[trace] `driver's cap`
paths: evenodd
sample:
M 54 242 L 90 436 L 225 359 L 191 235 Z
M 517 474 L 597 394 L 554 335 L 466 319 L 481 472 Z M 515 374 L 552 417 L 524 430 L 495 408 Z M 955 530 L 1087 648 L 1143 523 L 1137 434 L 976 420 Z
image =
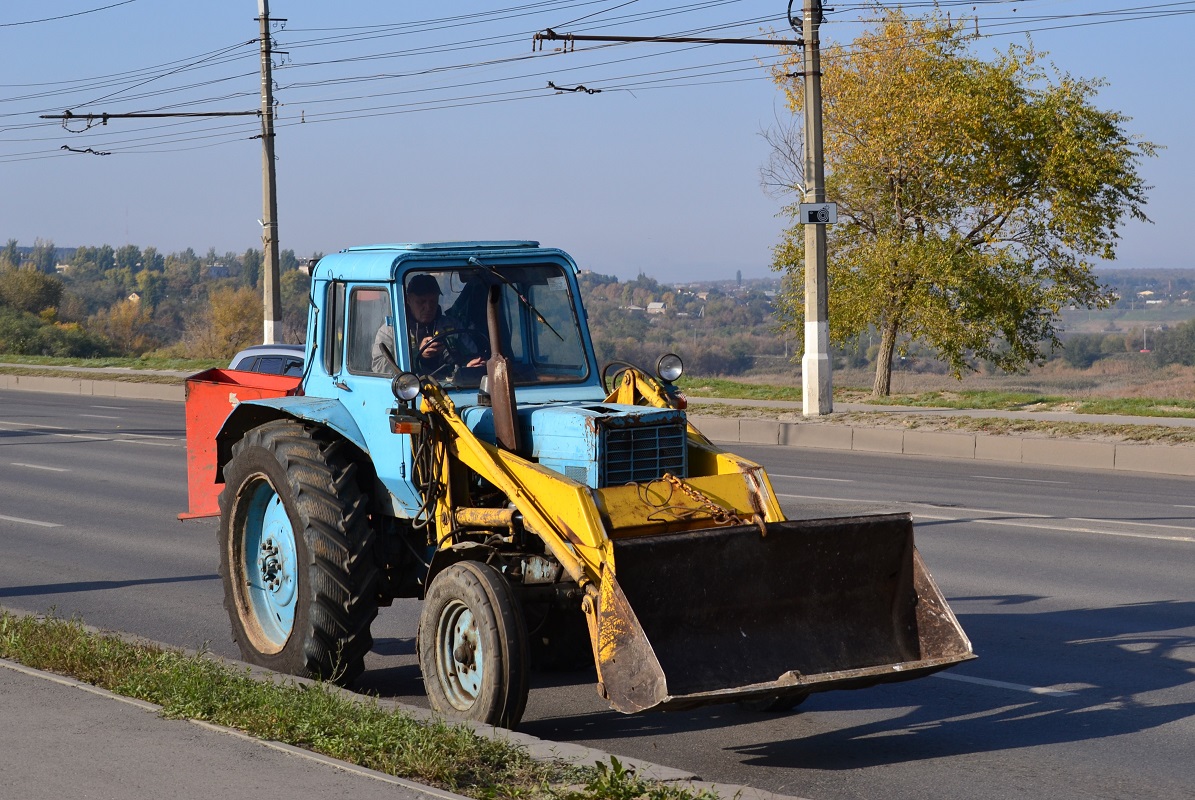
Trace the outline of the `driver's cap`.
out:
M 427 295 L 431 294 L 440 295 L 441 291 L 440 287 L 436 279 L 431 274 L 418 274 L 411 278 L 407 285 L 407 294 L 414 295 Z

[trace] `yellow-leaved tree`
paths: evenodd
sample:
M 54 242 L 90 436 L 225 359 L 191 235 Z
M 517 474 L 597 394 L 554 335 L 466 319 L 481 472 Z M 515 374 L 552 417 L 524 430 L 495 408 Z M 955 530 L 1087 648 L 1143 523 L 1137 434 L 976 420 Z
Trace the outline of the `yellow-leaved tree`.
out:
M 188 356 L 194 358 L 228 358 L 241 349 L 255 343 L 260 343 L 262 336 L 262 299 L 252 288 L 225 286 L 212 289 L 208 295 L 208 307 L 188 321 L 182 344 Z
M 1058 345 L 1056 315 L 1065 306 L 1104 307 L 1112 298 L 1091 271 L 1094 259 L 1114 259 L 1118 228 L 1129 218 L 1144 220 L 1145 186 L 1137 169 L 1140 159 L 1155 154 L 1156 146 L 1126 133 L 1127 117 L 1094 105 L 1100 81 L 1081 79 L 1059 72 L 1030 46 L 1014 46 L 985 60 L 972 54 L 968 32 L 938 14 L 916 17 L 876 4 L 879 23 L 848 45 L 823 48 L 823 117 L 827 199 L 838 202 L 838 224 L 828 227 L 829 322 L 832 340 L 841 345 L 873 329 L 880 335 L 873 394 L 889 395 L 893 354 L 914 340 L 930 346 L 958 378 L 980 358 L 1008 371 L 1042 361 L 1042 348 Z M 799 338 L 803 333 L 804 227 L 794 224 L 774 251 L 774 268 L 787 274 L 780 302 L 784 327 Z M 794 194 L 793 219 L 802 191 L 800 144 L 793 127 L 768 134 L 775 150 L 764 179 Z M 795 52 L 773 72 L 791 110 L 799 116 L 803 103 L 800 53 Z

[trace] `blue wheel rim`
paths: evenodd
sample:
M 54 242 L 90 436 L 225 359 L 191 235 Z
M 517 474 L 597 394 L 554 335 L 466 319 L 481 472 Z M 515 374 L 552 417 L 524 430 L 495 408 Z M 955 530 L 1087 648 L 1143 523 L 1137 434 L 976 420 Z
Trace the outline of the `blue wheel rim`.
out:
M 259 479 L 251 489 L 245 521 L 244 535 L 243 568 L 249 608 L 265 640 L 277 651 L 284 646 L 293 630 L 298 588 L 298 561 L 294 529 L 280 497 L 268 481 Z
M 477 623 L 471 609 L 460 600 L 451 600 L 443 610 L 438 621 L 436 635 L 437 643 L 438 679 L 449 703 L 459 711 L 468 711 L 480 695 L 485 678 L 485 656 Z

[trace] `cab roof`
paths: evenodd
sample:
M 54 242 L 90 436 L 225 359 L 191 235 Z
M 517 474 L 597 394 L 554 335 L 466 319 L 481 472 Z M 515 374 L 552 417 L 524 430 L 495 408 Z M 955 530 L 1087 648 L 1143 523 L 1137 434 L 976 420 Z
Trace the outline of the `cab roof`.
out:
M 410 260 L 412 268 L 424 269 L 437 266 L 436 261 L 450 268 L 474 256 L 495 259 L 516 258 L 520 260 L 531 258 L 565 263 L 576 273 L 577 267 L 567 254 L 557 248 L 541 248 L 536 240 L 478 240 L 474 241 L 444 241 L 440 242 L 377 244 L 350 247 L 322 258 L 311 273 L 314 280 L 336 278 L 371 281 L 388 281 L 406 271 L 402 263 Z
M 539 247 L 539 242 L 531 240 L 478 240 L 474 241 L 448 241 L 417 243 L 399 243 L 352 246 L 340 252 L 372 251 L 376 250 L 435 251 L 443 250 L 450 251 L 488 249 L 533 248 Z

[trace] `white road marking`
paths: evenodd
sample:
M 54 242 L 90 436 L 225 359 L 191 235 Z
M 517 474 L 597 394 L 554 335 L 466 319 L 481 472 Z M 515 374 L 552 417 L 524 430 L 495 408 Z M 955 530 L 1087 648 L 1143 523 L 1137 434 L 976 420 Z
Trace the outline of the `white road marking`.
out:
M 32 525 L 43 527 L 61 527 L 60 524 L 21 518 L 3 515 L 0 515 L 0 520 Z
M 122 419 L 122 417 L 117 416 L 107 415 L 89 414 L 81 413 L 76 416 L 83 418 L 92 418 L 114 420 Z
M 800 480 L 805 480 L 829 482 L 853 483 L 857 481 L 850 479 L 844 479 L 813 476 L 807 476 L 787 475 L 768 472 L 769 478 L 782 478 Z
M 149 441 L 140 439 L 126 438 L 115 438 L 111 441 L 123 443 L 129 443 L 143 445 L 165 447 L 181 447 L 182 445 L 170 443 L 171 442 Z
M 161 439 L 170 442 L 182 442 L 183 438 L 179 437 L 130 433 L 119 433 L 108 435 L 91 435 L 65 432 L 63 428 L 37 424 L 6 421 L 0 421 L 0 428 L 15 428 L 21 430 L 33 429 L 48 435 L 91 441 L 137 441 L 143 439 Z M 181 444 L 171 444 L 166 446 L 184 446 Z M 148 444 L 149 442 L 137 442 Z
M 1070 482 L 1036 479 L 1015 478 L 991 476 L 976 475 L 971 477 L 978 479 L 1000 481 L 1027 483 L 1034 483 L 1058 485 L 1071 485 Z
M 1121 531 L 1114 531 L 1084 527 L 1077 527 L 1058 524 L 1037 524 L 979 517 L 981 518 L 971 518 L 967 521 L 988 525 L 1014 527 L 1049 531 L 1061 533 L 1084 533 L 1115 537 L 1179 542 L 1186 543 L 1195 543 L 1195 537 L 1159 535 Z M 916 512 L 912 515 L 919 519 L 942 521 L 961 521 L 956 517 L 935 516 Z M 1058 523 L 1069 521 L 1069 518 L 1057 519 Z
M 17 462 L 12 462 L 12 465 L 15 466 L 39 470 L 58 472 L 66 472 L 70 471 L 69 469 L 52 467 L 32 464 Z
M 1006 689 L 1034 694 L 1061 697 L 1075 696 L 1076 693 L 1072 692 L 1041 687 L 1036 687 L 1000 681 L 949 673 L 934 673 L 932 677 L 959 682 L 969 683 L 988 687 Z
M 123 410 L 121 411 L 129 410 L 125 407 L 118 407 L 102 405 L 92 405 L 89 407 L 93 408 L 109 410 Z
M 1023 512 L 968 508 L 951 506 L 943 507 L 928 504 L 904 503 L 897 501 L 875 501 L 777 493 L 777 497 L 831 502 L 908 507 L 915 518 L 938 521 L 968 521 L 997 526 L 1016 527 L 1066 533 L 1085 533 L 1108 536 L 1188 543 L 1195 543 L 1195 527 L 1119 520 L 1061 517 Z M 1086 525 L 1067 525 L 1066 523 L 1092 523 L 1105 526 L 1142 527 L 1158 530 L 1170 530 L 1181 531 L 1191 534 L 1185 536 L 1141 533 L 1090 527 Z M 996 515 L 991 517 L 974 515 Z

